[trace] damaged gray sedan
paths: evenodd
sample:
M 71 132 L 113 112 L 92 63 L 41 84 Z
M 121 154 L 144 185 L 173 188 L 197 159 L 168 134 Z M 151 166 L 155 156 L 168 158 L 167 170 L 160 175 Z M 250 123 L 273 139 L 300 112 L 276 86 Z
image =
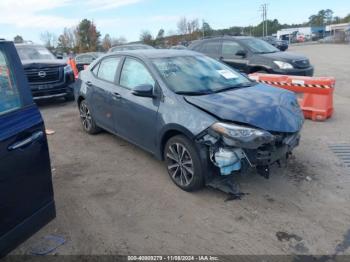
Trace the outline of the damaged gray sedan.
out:
M 84 130 L 92 135 L 104 129 L 129 141 L 148 151 L 160 160 L 164 160 L 170 177 L 175 184 L 184 190 L 189 191 L 198 189 L 205 185 L 210 185 L 221 189 L 229 193 L 237 193 L 233 184 L 226 183 L 239 173 L 245 173 L 251 168 L 268 179 L 271 165 L 287 158 L 298 144 L 304 119 L 294 93 L 252 81 L 231 68 L 215 60 L 196 52 L 180 50 L 136 50 L 108 54 L 94 61 L 87 70 L 82 71 L 77 82 L 76 97 Z

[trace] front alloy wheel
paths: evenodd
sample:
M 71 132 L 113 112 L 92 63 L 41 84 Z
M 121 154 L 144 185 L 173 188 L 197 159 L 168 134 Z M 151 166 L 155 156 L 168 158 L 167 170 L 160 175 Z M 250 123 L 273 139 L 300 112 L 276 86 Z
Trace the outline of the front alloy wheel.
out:
M 80 104 L 79 109 L 80 113 L 80 117 L 82 125 L 85 131 L 90 134 L 95 134 L 100 131 L 92 117 L 90 110 L 85 100 L 83 100 Z
M 164 156 L 166 163 L 167 168 L 169 175 L 175 184 L 184 190 L 188 191 L 192 191 L 200 188 L 203 184 L 203 180 L 202 169 L 197 151 L 193 144 L 190 140 L 185 137 L 180 135 L 172 138 L 167 142 L 165 150 Z

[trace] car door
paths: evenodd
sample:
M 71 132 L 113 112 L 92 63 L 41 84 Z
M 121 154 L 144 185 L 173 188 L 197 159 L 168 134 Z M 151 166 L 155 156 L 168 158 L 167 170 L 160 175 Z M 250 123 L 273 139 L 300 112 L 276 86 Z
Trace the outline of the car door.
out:
M 93 77 L 86 84 L 89 85 L 90 92 L 88 94 L 87 100 L 91 108 L 91 112 L 97 124 L 102 127 L 112 132 L 114 131 L 113 115 L 115 103 L 115 100 L 118 100 L 119 95 L 116 91 L 116 74 L 121 58 L 117 56 L 110 56 L 105 58 L 98 64 L 93 68 L 92 73 Z
M 155 80 L 145 64 L 141 60 L 130 57 L 126 57 L 121 70 L 118 91 L 120 95 L 119 101 L 116 103 L 115 126 L 116 132 L 121 136 L 143 148 L 151 152 L 155 152 L 156 134 L 156 125 L 160 97 L 151 98 L 135 96 L 132 92 L 134 87 L 147 84 L 151 85 L 155 88 L 158 88 Z
M 44 124 L 40 113 L 37 107 L 33 102 L 27 81 L 20 61 L 12 43 L 0 41 L 0 257 L 5 255 L 9 251 L 55 217 L 55 210 L 49 153 Z
M 234 68 L 242 72 L 248 73 L 247 66 L 248 63 L 247 54 L 246 50 L 237 42 L 236 41 L 232 41 L 224 40 L 222 46 L 222 51 L 221 60 L 225 63 Z

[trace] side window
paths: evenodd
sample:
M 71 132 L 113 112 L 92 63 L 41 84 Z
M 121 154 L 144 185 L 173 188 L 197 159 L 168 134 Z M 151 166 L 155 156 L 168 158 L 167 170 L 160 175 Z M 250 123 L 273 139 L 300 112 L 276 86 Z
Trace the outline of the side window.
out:
M 20 108 L 21 106 L 21 101 L 19 92 L 15 83 L 14 78 L 13 72 L 6 57 L 5 53 L 0 47 L 0 116 L 6 113 Z
M 110 57 L 102 60 L 99 66 L 97 77 L 103 80 L 109 81 L 110 82 L 114 82 L 117 69 L 120 61 L 120 57 Z
M 200 51 L 211 56 L 213 56 L 217 57 L 219 55 L 220 49 L 220 42 L 218 41 L 213 41 L 209 42 L 203 43 L 200 49 Z
M 97 65 L 96 64 L 92 70 L 92 73 L 96 76 L 97 76 L 100 64 L 99 62 Z
M 236 42 L 230 41 L 224 41 L 223 43 L 222 52 L 222 56 L 225 58 L 235 58 L 237 57 L 236 54 L 238 51 L 244 50 L 244 49 L 241 45 Z
M 155 85 L 155 81 L 145 66 L 140 62 L 134 59 L 128 58 L 127 57 L 124 64 L 122 69 L 120 81 L 120 85 L 129 89 L 133 89 L 137 86 L 146 84 L 154 86 Z

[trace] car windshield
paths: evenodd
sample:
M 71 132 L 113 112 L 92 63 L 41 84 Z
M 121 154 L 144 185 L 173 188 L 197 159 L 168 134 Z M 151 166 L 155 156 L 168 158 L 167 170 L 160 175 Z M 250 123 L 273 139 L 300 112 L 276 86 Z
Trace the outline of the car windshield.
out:
M 279 50 L 267 42 L 260 39 L 253 38 L 250 38 L 241 40 L 253 53 L 260 53 L 258 54 L 270 53 L 279 52 Z
M 208 94 L 241 87 L 245 87 L 253 85 L 254 83 L 239 73 L 227 66 L 211 58 L 203 56 L 178 56 L 180 57 L 157 58 L 153 59 L 153 63 L 160 73 L 167 86 L 176 93 L 180 94 L 197 95 Z
M 21 60 L 52 60 L 56 59 L 54 55 L 47 49 L 45 47 L 37 46 L 17 46 L 17 51 Z

